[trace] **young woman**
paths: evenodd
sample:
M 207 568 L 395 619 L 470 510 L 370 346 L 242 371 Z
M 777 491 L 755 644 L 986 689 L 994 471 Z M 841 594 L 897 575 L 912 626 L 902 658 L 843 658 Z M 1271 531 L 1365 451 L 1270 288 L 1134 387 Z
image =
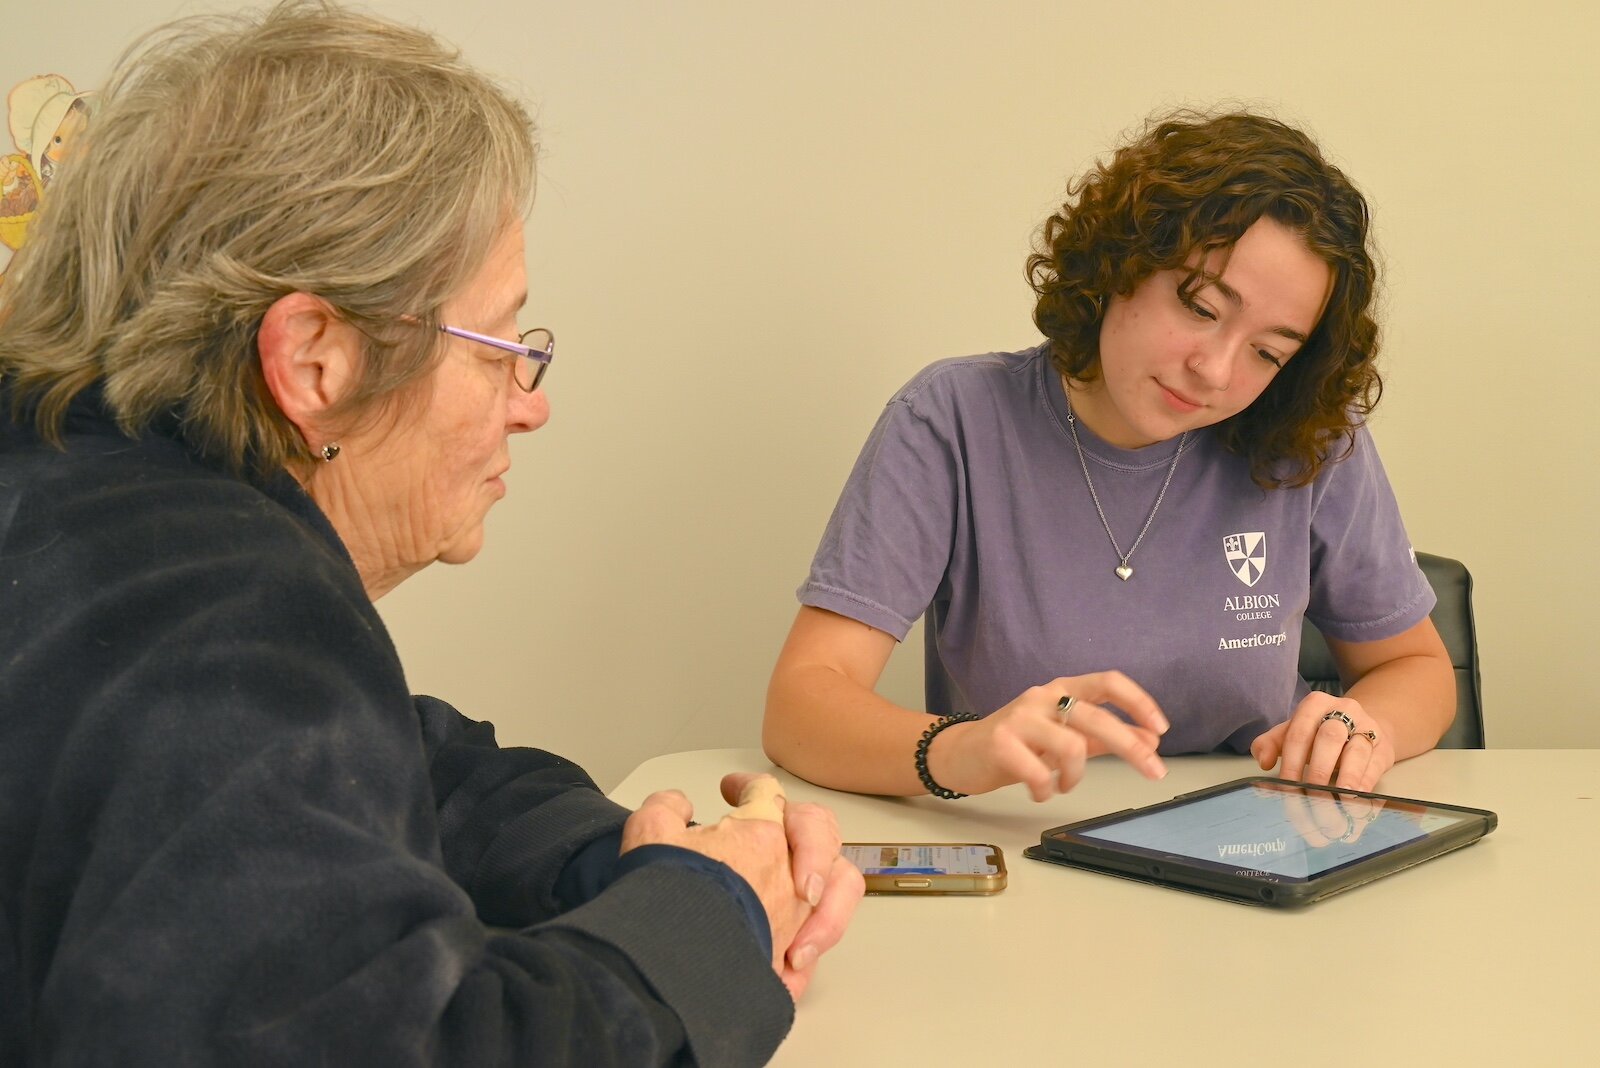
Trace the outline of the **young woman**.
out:
M 1111 751 L 1153 778 L 1165 774 L 1160 754 L 1243 751 L 1285 776 L 1369 790 L 1395 761 L 1432 748 L 1453 717 L 1453 674 L 1428 614 L 1435 599 L 1415 560 L 1364 420 L 1381 394 L 1372 306 L 1375 283 L 1365 199 L 1303 133 L 1260 115 L 1179 113 L 1156 123 L 1072 185 L 1028 264 L 1044 345 L 1022 352 L 943 360 L 922 371 L 887 404 L 840 498 L 799 596 L 802 606 L 771 678 L 763 735 L 769 757 L 796 774 L 826 786 L 871 793 L 958 796 L 1023 782 L 1040 801 L 1079 782 L 1087 756 Z M 900 708 L 872 690 L 896 642 L 926 616 L 926 713 Z M 1349 687 L 1345 697 L 1309 692 L 1296 669 L 1302 615 L 1324 631 Z

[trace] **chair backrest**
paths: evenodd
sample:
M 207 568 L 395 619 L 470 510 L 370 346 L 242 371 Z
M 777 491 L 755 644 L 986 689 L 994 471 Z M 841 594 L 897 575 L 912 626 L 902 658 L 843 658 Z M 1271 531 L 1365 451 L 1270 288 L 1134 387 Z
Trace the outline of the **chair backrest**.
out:
M 1456 677 L 1457 708 L 1455 720 L 1438 743 L 1439 748 L 1485 748 L 1481 695 L 1481 687 L 1471 595 L 1472 579 L 1466 567 L 1459 561 L 1417 551 L 1416 560 L 1438 597 L 1430 616 L 1447 649 Z M 1337 669 L 1324 638 L 1311 623 L 1304 621 L 1299 662 L 1300 672 L 1312 689 L 1338 694 L 1344 693 Z

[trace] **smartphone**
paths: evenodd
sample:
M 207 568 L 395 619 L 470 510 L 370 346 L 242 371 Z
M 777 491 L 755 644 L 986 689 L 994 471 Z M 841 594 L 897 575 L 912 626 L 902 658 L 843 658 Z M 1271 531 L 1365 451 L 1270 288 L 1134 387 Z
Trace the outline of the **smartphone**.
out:
M 998 846 L 982 843 L 844 843 L 841 851 L 844 857 L 860 869 L 865 877 L 866 892 L 870 894 L 994 894 L 1006 887 L 1007 875 L 1003 854 Z

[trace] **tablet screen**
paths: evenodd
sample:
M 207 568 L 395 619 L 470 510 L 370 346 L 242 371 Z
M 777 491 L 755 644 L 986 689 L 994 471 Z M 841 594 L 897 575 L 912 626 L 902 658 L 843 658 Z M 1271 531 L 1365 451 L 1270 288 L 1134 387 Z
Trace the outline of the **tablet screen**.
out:
M 1076 827 L 1070 833 L 1075 837 L 1114 843 L 1153 853 L 1175 856 L 1230 870 L 1248 869 L 1290 881 L 1303 881 L 1399 848 L 1435 832 L 1475 820 L 1473 815 L 1396 800 L 1376 799 L 1277 782 L 1257 781 L 1229 791 L 1149 811 L 1113 818 L 1098 826 Z

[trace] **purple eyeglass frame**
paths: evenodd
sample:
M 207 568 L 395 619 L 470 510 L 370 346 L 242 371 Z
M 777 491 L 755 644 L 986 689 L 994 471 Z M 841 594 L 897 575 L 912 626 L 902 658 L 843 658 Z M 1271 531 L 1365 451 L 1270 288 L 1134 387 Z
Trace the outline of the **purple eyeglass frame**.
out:
M 513 376 L 519 388 L 530 394 L 537 390 L 553 359 L 555 339 L 553 331 L 541 327 L 523 331 L 515 342 L 459 328 L 441 324 L 438 328 L 442 333 L 487 345 L 512 353 L 535 364 L 537 369 L 534 373 L 531 385 L 524 386 L 517 375 Z M 522 343 L 522 339 L 538 331 L 548 335 L 550 340 L 543 350 Z

